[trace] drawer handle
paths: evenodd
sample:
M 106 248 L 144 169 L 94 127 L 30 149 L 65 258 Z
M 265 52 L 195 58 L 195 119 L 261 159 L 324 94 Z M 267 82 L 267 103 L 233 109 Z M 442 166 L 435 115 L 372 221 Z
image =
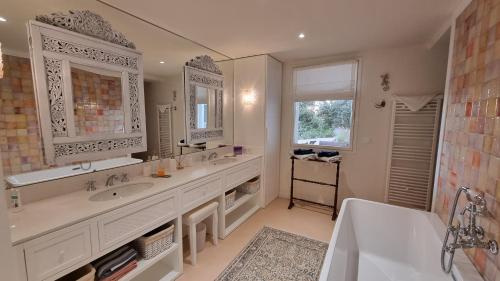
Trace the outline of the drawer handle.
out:
M 64 250 L 60 250 L 59 253 L 59 263 L 63 263 L 64 261 L 65 252 Z

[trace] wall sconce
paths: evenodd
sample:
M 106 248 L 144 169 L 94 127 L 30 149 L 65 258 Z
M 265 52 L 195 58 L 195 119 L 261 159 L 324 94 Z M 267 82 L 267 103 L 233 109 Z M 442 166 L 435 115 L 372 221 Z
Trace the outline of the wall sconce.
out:
M 252 90 L 243 90 L 242 93 L 242 103 L 245 105 L 251 105 L 255 104 L 256 100 L 256 95 L 254 91 Z
M 1 45 L 1 41 L 0 44 L 0 79 L 3 78 L 3 67 L 2 54 Z

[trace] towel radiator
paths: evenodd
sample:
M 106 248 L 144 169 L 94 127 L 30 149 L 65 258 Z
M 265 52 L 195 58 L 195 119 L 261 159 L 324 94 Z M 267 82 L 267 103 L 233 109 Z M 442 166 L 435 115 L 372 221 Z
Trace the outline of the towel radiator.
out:
M 169 158 L 174 156 L 173 150 L 172 115 L 172 108 L 170 104 L 165 105 L 157 105 L 158 127 L 158 134 L 159 156 L 161 158 Z
M 403 103 L 399 101 L 395 101 L 393 105 L 393 112 L 390 147 L 390 155 L 388 163 L 387 189 L 386 194 L 386 202 L 397 205 L 419 209 L 430 210 L 434 175 L 437 144 L 439 133 L 439 128 L 442 103 L 442 97 L 436 97 L 418 111 L 412 111 Z

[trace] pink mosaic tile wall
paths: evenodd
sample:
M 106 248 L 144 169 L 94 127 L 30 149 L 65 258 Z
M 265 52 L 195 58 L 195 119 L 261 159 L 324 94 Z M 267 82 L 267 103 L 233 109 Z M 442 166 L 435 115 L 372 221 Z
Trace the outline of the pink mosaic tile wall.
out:
M 40 169 L 44 168 L 41 141 L 37 121 L 37 117 L 31 70 L 29 59 L 4 55 L 3 60 L 4 77 L 0 81 L 0 149 L 2 156 L 3 170 L 5 175 L 16 174 Z
M 452 62 L 452 73 L 451 88 L 446 115 L 445 136 L 441 158 L 436 207 L 436 211 L 446 224 L 453 199 L 458 187 L 464 185 L 485 193 L 488 207 L 493 217 L 481 218 L 480 223 L 484 226 L 488 238 L 493 238 L 500 242 L 500 0 L 474 0 L 457 19 L 456 32 Z M 474 249 L 465 251 L 485 280 L 492 281 L 500 280 L 500 256 L 494 256 L 483 250 Z M 460 205 L 464 205 L 463 200 Z
M 121 82 L 121 78 L 97 74 L 76 68 L 71 69 L 73 88 L 74 112 L 75 116 L 76 134 L 82 136 L 111 133 L 124 133 L 124 113 L 122 104 Z

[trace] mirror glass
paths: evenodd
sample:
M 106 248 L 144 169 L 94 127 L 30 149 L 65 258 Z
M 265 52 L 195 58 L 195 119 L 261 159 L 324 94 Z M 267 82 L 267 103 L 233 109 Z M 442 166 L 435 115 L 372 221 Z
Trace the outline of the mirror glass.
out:
M 142 160 L 154 155 L 169 157 L 181 154 L 182 141 L 186 139 L 184 87 L 183 68 L 186 62 L 199 55 L 207 55 L 213 58 L 224 74 L 223 106 L 224 120 L 224 140 L 207 143 L 206 150 L 233 143 L 233 62 L 229 57 L 128 14 L 102 1 L 84 0 L 2 0 L 0 4 L 0 15 L 7 20 L 0 23 L 0 38 L 4 68 L 4 76 L 0 81 L 0 147 L 4 175 L 8 176 L 54 168 L 45 163 L 43 152 L 38 119 L 44 116 L 38 116 L 32 77 L 26 23 L 37 16 L 58 12 L 66 13 L 70 10 L 89 10 L 98 14 L 111 24 L 114 29 L 122 33 L 143 53 L 144 75 L 144 87 L 148 152 L 131 155 Z M 72 89 L 75 94 L 73 99 L 74 117 L 78 124 L 78 136 L 93 136 L 115 132 L 123 132 L 123 99 L 119 93 L 123 83 L 116 73 L 102 71 L 75 64 L 71 66 Z M 200 89 L 200 109 L 200 126 L 214 126 L 211 116 L 210 91 Z M 64 176 L 71 175 L 74 171 L 81 172 L 78 163 L 69 166 Z M 200 148 L 182 147 L 182 154 L 200 151 Z
M 77 136 L 87 136 L 124 133 L 125 128 L 122 92 L 121 73 L 87 68 L 80 66 L 71 65 L 71 74 L 73 102 L 75 129 Z
M 215 106 L 216 90 L 207 88 L 206 87 L 196 86 L 196 128 L 199 129 L 215 128 L 215 114 L 216 110 Z

